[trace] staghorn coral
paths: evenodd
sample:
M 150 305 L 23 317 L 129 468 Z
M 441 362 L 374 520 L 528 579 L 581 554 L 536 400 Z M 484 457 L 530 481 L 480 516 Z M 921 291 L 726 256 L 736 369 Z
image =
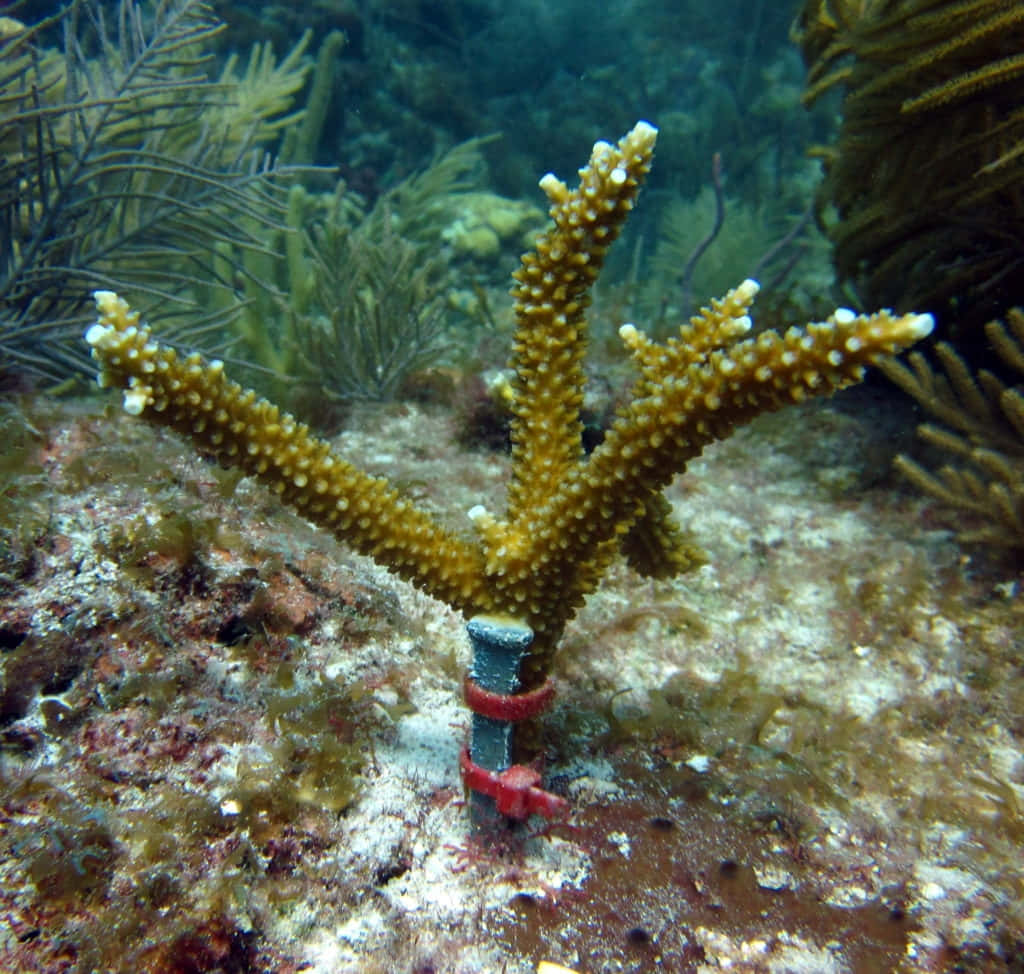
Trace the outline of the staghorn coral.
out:
M 943 371 L 939 373 L 920 352 L 910 353 L 910 367 L 895 359 L 883 360 L 878 363 L 887 376 L 944 425 L 923 424 L 919 428 L 920 437 L 962 463 L 945 466 L 934 474 L 903 454 L 896 458 L 896 467 L 919 488 L 953 508 L 977 516 L 981 522 L 957 531 L 961 541 L 1024 548 L 1024 385 L 1010 386 L 986 369 L 974 374 L 949 344 L 940 342 L 934 351 Z M 1024 310 L 1011 308 L 1005 322 L 994 320 L 985 326 L 986 335 L 1006 365 L 1024 379 Z
M 629 213 L 653 155 L 656 128 L 641 121 L 615 146 L 599 141 L 574 190 L 549 173 L 540 182 L 550 201 L 551 227 L 523 259 L 513 292 L 518 323 L 513 355 L 513 469 L 505 515 L 500 519 L 478 506 L 468 513 L 479 536 L 469 541 L 442 527 L 386 483 L 353 467 L 291 417 L 227 379 L 222 362 L 204 363 L 197 354 L 184 359 L 156 340 L 122 299 L 110 291 L 96 292 L 100 319 L 85 335 L 101 368 L 101 383 L 124 390 L 125 410 L 182 432 L 202 448 L 260 478 L 304 516 L 466 615 L 498 613 L 527 623 L 535 636 L 519 678 L 528 691 L 543 684 L 561 633 L 623 543 L 633 563 L 662 567 L 672 554 L 662 549 L 679 540 L 658 497 L 672 477 L 707 446 L 756 416 L 815 395 L 825 395 L 859 380 L 868 364 L 923 337 L 933 326 L 929 315 L 857 315 L 841 309 L 824 322 L 744 339 L 751 326 L 748 312 L 759 286 L 748 280 L 696 316 L 664 345 L 652 342 L 632 324 L 620 332 L 641 373 L 603 442 L 588 456 L 582 455 L 580 412 L 583 397 L 588 295 L 607 251 Z M 644 541 L 629 532 L 639 521 Z M 694 560 L 684 553 L 676 567 Z
M 856 284 L 866 304 L 955 310 L 956 327 L 971 329 L 1023 299 L 1019 269 L 1024 258 L 1024 109 L 1024 6 L 1002 0 L 807 0 L 792 31 L 809 67 L 804 101 L 809 104 L 833 89 L 843 91 L 841 128 L 836 143 L 819 149 L 827 172 L 818 197 L 819 216 L 835 246 L 835 263 L 840 276 Z

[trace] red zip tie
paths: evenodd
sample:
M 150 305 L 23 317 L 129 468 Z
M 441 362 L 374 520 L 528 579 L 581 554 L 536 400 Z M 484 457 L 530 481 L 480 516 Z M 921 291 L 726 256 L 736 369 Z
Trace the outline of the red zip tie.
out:
M 514 694 L 503 694 L 482 688 L 471 676 L 467 675 L 464 682 L 464 698 L 467 705 L 474 713 L 497 720 L 508 722 L 518 722 L 537 716 L 547 709 L 555 695 L 555 688 L 549 678 L 542 686 L 530 691 Z
M 459 758 L 463 780 L 467 788 L 492 798 L 499 813 L 517 821 L 525 821 L 530 815 L 538 814 L 548 819 L 563 819 L 568 817 L 570 809 L 569 803 L 564 799 L 538 787 L 542 777 L 535 769 L 522 765 L 514 765 L 501 772 L 495 772 L 481 767 L 471 759 L 468 748 L 463 748 Z
M 517 763 L 499 773 L 482 767 L 473 761 L 468 748 L 464 748 L 460 755 L 460 767 L 465 787 L 493 799 L 499 813 L 514 820 L 523 821 L 535 814 L 551 819 L 568 817 L 570 806 L 566 800 L 539 787 L 542 775 L 534 769 Z M 516 694 L 506 694 L 485 690 L 467 674 L 464 683 L 464 699 L 473 713 L 496 720 L 509 723 L 522 721 L 537 716 L 547 709 L 555 695 L 555 688 L 550 679 L 534 690 Z

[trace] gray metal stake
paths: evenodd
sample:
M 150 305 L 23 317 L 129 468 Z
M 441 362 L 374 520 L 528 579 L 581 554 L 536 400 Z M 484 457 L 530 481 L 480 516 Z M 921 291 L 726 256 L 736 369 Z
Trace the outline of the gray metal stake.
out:
M 470 620 L 466 626 L 473 650 L 473 659 L 470 671 L 471 679 L 484 690 L 506 695 L 515 693 L 519 687 L 519 667 L 533 639 L 533 630 L 522 622 L 509 617 L 481 615 Z M 474 713 L 472 717 L 470 758 L 483 769 L 499 772 L 511 767 L 514 724 Z M 470 798 L 472 819 L 476 825 L 491 825 L 501 819 L 492 798 L 473 791 Z

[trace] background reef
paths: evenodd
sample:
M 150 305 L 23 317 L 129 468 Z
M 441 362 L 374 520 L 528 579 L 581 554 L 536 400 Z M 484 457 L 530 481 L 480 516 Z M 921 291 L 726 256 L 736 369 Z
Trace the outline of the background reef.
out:
M 103 17 L 101 0 L 77 0 L 70 15 L 21 31 L 51 9 L 20 1 L 9 7 L 0 90 L 9 121 L 0 176 L 0 208 L 7 234 L 2 246 L 0 349 L 22 369 L 55 383 L 84 371 L 79 342 L 89 290 L 120 280 L 133 285 L 129 300 L 173 339 L 252 367 L 251 381 L 278 396 L 290 385 L 295 409 L 309 402 L 392 395 L 403 373 L 447 349 L 447 365 L 486 354 L 489 332 L 503 324 L 497 299 L 528 236 L 539 224 L 535 187 L 540 172 L 571 173 L 597 134 L 629 129 L 639 117 L 655 118 L 661 128 L 657 176 L 612 267 L 621 309 L 664 329 L 708 295 L 756 274 L 780 310 L 828 313 L 829 255 L 808 214 L 818 165 L 804 154 L 809 140 L 826 138 L 833 124 L 827 108 L 798 109 L 802 66 L 778 8 L 768 3 L 745 9 L 746 30 L 728 33 L 697 4 L 672 12 L 612 4 L 598 19 L 571 5 L 314 5 L 300 23 L 292 7 L 234 5 L 214 12 L 196 0 L 156 8 L 128 3 L 132 18 Z M 370 348 L 352 382 L 343 375 L 347 356 L 324 356 L 339 335 L 364 337 L 377 330 L 422 353 L 394 365 L 388 348 Z M 727 210 L 716 248 L 691 263 L 693 248 L 715 228 L 717 204 Z M 449 310 L 438 328 L 438 302 Z
M 664 187 L 681 178 L 691 192 L 703 182 L 713 150 L 727 152 L 736 183 L 758 184 L 767 195 L 775 177 L 800 157 L 799 120 L 783 126 L 779 106 L 772 120 L 772 98 L 780 105 L 801 86 L 802 72 L 786 35 L 794 12 L 785 5 L 728 0 L 724 5 L 612 2 L 599 11 L 578 0 L 553 4 L 536 2 L 351 3 L 342 1 L 298 9 L 284 5 L 219 4 L 214 8 L 233 25 L 234 42 L 271 39 L 280 51 L 309 26 L 321 36 L 331 29 L 345 31 L 348 41 L 337 66 L 339 80 L 331 127 L 319 144 L 316 161 L 365 171 L 371 184 L 379 187 L 416 169 L 438 150 L 486 132 L 504 132 L 505 138 L 488 152 L 494 190 L 517 198 L 531 193 L 539 171 L 572 172 L 579 164 L 579 145 L 592 143 L 594 130 L 625 131 L 640 117 L 658 117 L 664 129 L 675 128 L 661 154 L 681 153 L 660 182 Z M 664 112 L 675 111 L 687 126 L 665 126 Z
M 195 61 L 155 42 L 154 6 L 142 3 L 140 54 L 161 81 L 190 70 L 195 104 L 225 120 L 225 142 L 196 142 L 200 114 L 170 105 L 166 89 L 122 86 L 120 128 L 96 124 L 100 150 L 142 137 L 151 124 L 181 178 L 182 146 L 206 146 L 202 179 L 174 186 L 229 188 L 237 204 L 189 225 L 188 193 L 177 193 L 156 258 L 144 236 L 110 249 L 112 227 L 134 231 L 148 182 L 96 182 L 98 151 L 73 182 L 39 159 L 69 160 L 68 128 L 36 121 L 73 118 L 54 60 L 65 42 L 57 25 L 40 29 L 29 57 L 7 22 L 0 36 L 0 217 L 0 375 L 0 968 L 22 971 L 531 971 L 545 957 L 584 971 L 1017 971 L 1024 951 L 1024 698 L 1021 597 L 1019 368 L 1011 341 L 981 349 L 998 380 L 974 371 L 985 318 L 1020 324 L 1002 264 L 959 335 L 954 312 L 973 295 L 942 293 L 942 329 L 957 345 L 914 361 L 919 396 L 957 436 L 958 451 L 913 446 L 918 413 L 885 382 L 754 424 L 691 465 L 666 495 L 709 562 L 681 580 L 642 583 L 619 566 L 571 626 L 555 667 L 559 697 L 539 743 L 547 780 L 577 808 L 572 825 L 483 845 L 471 839 L 455 760 L 469 721 L 459 692 L 469 653 L 458 617 L 312 529 L 251 480 L 213 468 L 172 436 L 129 421 L 107 400 L 81 397 L 88 290 L 114 279 L 143 308 L 149 279 L 166 337 L 225 356 L 253 382 L 317 424 L 354 463 L 388 477 L 439 516 L 480 503 L 499 510 L 509 460 L 500 389 L 511 329 L 507 277 L 544 218 L 536 178 L 549 170 L 569 180 L 596 138 L 614 138 L 644 116 L 661 126 L 655 171 L 596 297 L 585 440 L 598 441 L 629 375 L 615 330 L 627 319 L 663 336 L 699 302 L 752 274 L 765 283 L 755 325 L 763 328 L 880 296 L 897 304 L 930 292 L 908 273 L 872 286 L 871 264 L 841 261 L 837 281 L 831 247 L 845 228 L 827 202 L 842 165 L 822 184 L 819 161 L 850 138 L 841 76 L 813 92 L 789 28 L 801 5 L 760 2 L 606 3 L 472 0 L 201 5 L 184 0 L 200 16 Z M 803 28 L 829 23 L 827 67 L 863 71 L 904 41 L 853 14 L 888 5 L 805 3 Z M 954 265 L 969 277 L 1001 253 L 1012 271 L 1019 245 L 1001 193 L 1019 193 L 1020 152 L 997 153 L 999 248 Z M 74 188 L 43 263 L 17 272 L 21 244 L 55 185 Z M 962 74 L 1011 55 L 1020 21 L 986 32 L 966 61 L 941 48 L 922 91 L 948 66 Z M 900 450 L 923 472 L 955 457 L 963 497 L 921 496 L 890 467 Z M 83 15 L 77 78 L 101 77 L 98 35 Z M 20 2 L 2 11 L 30 25 L 55 12 L 52 3 Z M 999 105 L 1020 103 L 1016 61 L 998 76 Z M 969 477 L 1014 499 L 979 513 Z M 986 20 L 1000 3 L 935 4 L 933 39 L 948 5 Z M 885 123 L 899 126 L 904 76 L 895 77 Z M 14 105 L 44 139 L 17 143 Z M 106 200 L 117 220 L 79 209 L 83 200 Z M 27 77 L 43 78 L 43 103 L 26 101 Z M 921 267 L 956 260 L 924 247 Z M 93 3 L 116 32 L 116 3 Z

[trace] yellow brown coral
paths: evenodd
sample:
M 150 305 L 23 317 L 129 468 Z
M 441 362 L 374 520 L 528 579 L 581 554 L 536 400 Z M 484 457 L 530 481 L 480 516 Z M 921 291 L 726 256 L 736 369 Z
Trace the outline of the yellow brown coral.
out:
M 263 398 L 227 379 L 221 361 L 205 363 L 195 354 L 182 359 L 174 349 L 156 342 L 124 300 L 112 292 L 102 290 L 95 295 L 101 318 L 85 335 L 95 355 L 103 364 L 102 383 L 123 386 L 126 412 L 147 417 L 181 433 L 226 464 L 237 466 L 262 480 L 296 510 L 359 550 L 407 577 L 417 579 L 433 595 L 459 608 L 479 607 L 485 600 L 479 553 L 442 530 L 380 478 L 371 477 L 332 453 L 327 443 L 311 435 L 307 427 Z
M 479 535 L 475 544 L 448 532 L 382 480 L 363 473 L 333 453 L 291 417 L 225 378 L 222 364 L 186 358 L 159 344 L 122 299 L 111 292 L 97 292 L 99 320 L 85 336 L 101 366 L 101 383 L 123 389 L 126 410 L 180 431 L 227 463 L 236 464 L 268 484 L 302 514 L 423 589 L 468 614 L 499 612 L 525 621 L 537 634 L 523 678 L 527 689 L 544 678 L 561 633 L 638 520 L 647 544 L 660 558 L 674 541 L 658 494 L 706 446 L 756 416 L 812 395 L 825 395 L 859 380 L 866 365 L 915 341 L 932 329 L 929 315 L 857 315 L 841 309 L 824 322 L 749 338 L 749 309 L 759 287 L 749 279 L 691 319 L 677 337 L 657 345 L 631 324 L 619 330 L 639 369 L 639 377 L 603 442 L 587 457 L 581 451 L 579 413 L 583 392 L 584 313 L 602 258 L 627 215 L 651 160 L 657 130 L 642 121 L 615 146 L 598 142 L 575 190 L 548 175 L 544 180 L 554 226 L 524 258 L 514 293 L 519 324 L 515 347 L 513 474 L 506 513 L 501 519 L 478 507 L 469 512 Z

